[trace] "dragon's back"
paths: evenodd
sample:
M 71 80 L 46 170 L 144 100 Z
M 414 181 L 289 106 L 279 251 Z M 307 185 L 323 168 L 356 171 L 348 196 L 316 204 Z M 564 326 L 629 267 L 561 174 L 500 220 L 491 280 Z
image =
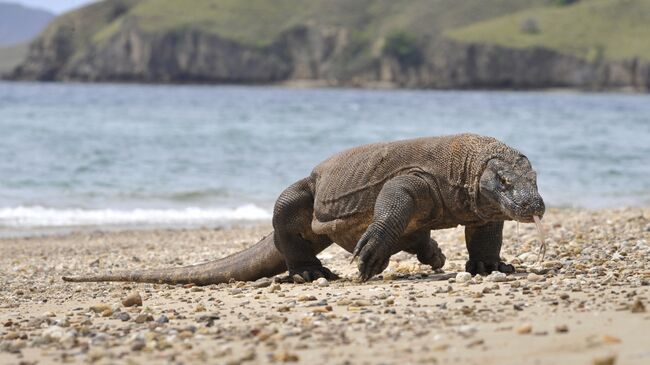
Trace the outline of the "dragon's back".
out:
M 396 176 L 415 171 L 420 171 L 432 146 L 444 142 L 445 137 L 430 137 L 410 140 L 364 145 L 343 151 L 333 156 L 316 166 L 312 173 L 312 181 L 314 188 L 314 210 L 317 219 L 322 222 L 346 218 L 361 213 L 373 211 L 376 198 L 385 182 Z

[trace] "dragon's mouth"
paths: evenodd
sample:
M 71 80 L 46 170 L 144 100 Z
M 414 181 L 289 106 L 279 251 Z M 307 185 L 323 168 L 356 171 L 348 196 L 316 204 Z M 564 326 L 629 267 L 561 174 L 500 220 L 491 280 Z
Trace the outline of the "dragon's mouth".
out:
M 521 205 L 516 203 L 509 197 L 502 193 L 499 196 L 499 204 L 502 212 L 506 215 L 513 220 L 523 223 L 533 223 L 536 215 L 541 217 L 542 214 L 528 214 L 523 212 L 527 210 Z

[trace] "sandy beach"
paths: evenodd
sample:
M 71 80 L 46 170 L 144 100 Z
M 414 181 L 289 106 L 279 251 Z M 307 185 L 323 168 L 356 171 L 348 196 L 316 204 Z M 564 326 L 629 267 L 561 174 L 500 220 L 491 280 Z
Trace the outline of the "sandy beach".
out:
M 263 279 L 253 283 L 239 282 L 202 287 L 117 283 L 64 283 L 61 275 L 132 268 L 152 268 L 200 263 L 242 250 L 270 231 L 270 225 L 224 229 L 163 230 L 111 232 L 93 231 L 41 237 L 0 239 L 0 364 L 101 363 L 217 363 L 392 364 L 650 364 L 650 348 L 647 335 L 650 328 L 650 207 L 616 210 L 549 209 L 543 221 L 548 233 L 548 251 L 543 266 L 534 266 L 538 244 L 535 225 L 506 223 L 503 257 L 516 265 L 518 273 L 510 276 L 469 277 L 455 274 L 463 269 L 466 258 L 462 228 L 432 232 L 448 259 L 444 269 L 447 275 L 432 272 L 407 253 L 394 256 L 387 271 L 367 283 L 356 282 L 356 264 L 349 264 L 351 255 L 334 245 L 319 256 L 326 266 L 343 276 L 340 281 L 300 284 L 281 283 L 280 278 Z M 125 306 L 121 301 L 130 296 L 131 305 L 141 299 L 143 305 Z

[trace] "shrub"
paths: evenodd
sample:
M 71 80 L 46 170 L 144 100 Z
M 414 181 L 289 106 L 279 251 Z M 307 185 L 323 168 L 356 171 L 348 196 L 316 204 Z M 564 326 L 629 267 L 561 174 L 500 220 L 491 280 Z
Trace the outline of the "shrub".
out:
M 409 33 L 402 31 L 390 33 L 386 38 L 382 53 L 396 58 L 401 65 L 408 66 L 416 66 L 422 63 L 423 59 L 423 55 L 416 37 Z
M 536 34 L 540 32 L 540 30 L 538 24 L 536 20 L 532 18 L 528 18 L 524 20 L 523 20 L 520 25 L 520 30 L 522 33 L 531 34 Z
M 571 5 L 578 2 L 580 0 L 553 0 L 553 3 L 558 6 L 564 6 Z

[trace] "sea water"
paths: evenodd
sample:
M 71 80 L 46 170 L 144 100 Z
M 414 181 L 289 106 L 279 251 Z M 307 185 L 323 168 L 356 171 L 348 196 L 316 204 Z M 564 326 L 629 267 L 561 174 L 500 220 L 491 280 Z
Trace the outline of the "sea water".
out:
M 288 184 L 309 175 L 313 166 L 337 151 L 364 143 L 465 132 L 471 132 L 495 136 L 526 154 L 538 172 L 538 186 L 548 206 L 609 207 L 650 205 L 650 96 L 641 94 L 596 94 L 565 92 L 530 92 L 322 89 L 294 89 L 274 87 L 27 83 L 1 82 L 0 87 L 0 231 L 54 227 L 89 226 L 217 226 L 237 221 L 269 220 L 275 198 Z

